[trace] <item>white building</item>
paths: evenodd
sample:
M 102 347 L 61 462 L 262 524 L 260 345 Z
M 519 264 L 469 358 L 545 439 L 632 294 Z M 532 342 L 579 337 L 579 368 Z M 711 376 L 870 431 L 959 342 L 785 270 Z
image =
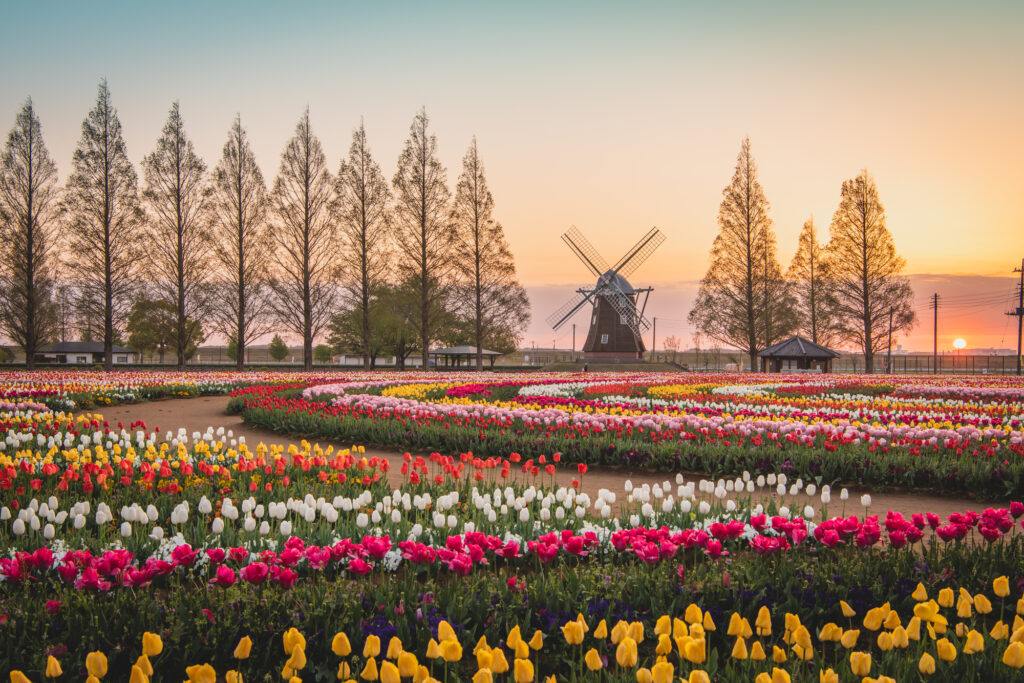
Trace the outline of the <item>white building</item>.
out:
M 61 342 L 42 347 L 36 355 L 37 362 L 52 363 L 82 364 L 86 365 L 104 362 L 104 346 L 102 342 Z M 120 346 L 114 345 L 112 349 L 112 362 L 116 365 L 132 364 L 138 362 L 138 354 L 134 351 Z

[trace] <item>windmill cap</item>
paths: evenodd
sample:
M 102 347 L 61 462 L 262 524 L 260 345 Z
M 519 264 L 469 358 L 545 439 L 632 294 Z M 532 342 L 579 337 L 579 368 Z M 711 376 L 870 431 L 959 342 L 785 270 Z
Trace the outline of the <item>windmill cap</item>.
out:
M 598 286 L 605 284 L 615 287 L 625 294 L 629 295 L 634 293 L 634 289 L 622 275 L 610 269 L 598 278 Z

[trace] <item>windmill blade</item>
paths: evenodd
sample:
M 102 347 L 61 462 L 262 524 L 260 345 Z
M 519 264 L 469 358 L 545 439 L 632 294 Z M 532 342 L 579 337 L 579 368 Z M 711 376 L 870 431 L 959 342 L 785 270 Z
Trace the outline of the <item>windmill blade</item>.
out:
M 614 271 L 626 277 L 632 273 L 665 241 L 666 237 L 658 228 L 654 227 L 637 242 L 616 264 L 613 268 Z
M 620 320 L 625 319 L 634 332 L 639 335 L 650 329 L 650 323 L 637 308 L 632 297 L 622 292 L 617 286 L 611 285 L 604 287 L 597 293 L 604 298 L 620 316 Z
M 598 277 L 607 272 L 609 268 L 607 263 L 590 243 L 574 225 L 568 231 L 561 236 L 563 240 L 570 248 L 591 270 Z
M 552 328 L 556 330 L 563 324 L 580 308 L 586 303 L 590 301 L 593 291 L 581 288 L 577 290 L 576 294 L 545 319 Z

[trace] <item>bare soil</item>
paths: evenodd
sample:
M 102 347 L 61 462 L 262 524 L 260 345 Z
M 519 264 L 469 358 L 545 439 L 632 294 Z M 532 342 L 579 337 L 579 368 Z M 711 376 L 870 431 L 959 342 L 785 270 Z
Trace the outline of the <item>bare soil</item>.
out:
M 229 400 L 226 396 L 178 399 L 114 406 L 96 410 L 113 428 L 119 421 L 127 427 L 132 421 L 143 420 L 147 430 L 176 431 L 183 426 L 191 436 L 193 431 L 204 432 L 210 427 L 232 430 L 234 437 L 244 436 L 249 447 L 254 449 L 259 442 L 286 447 L 300 442 L 302 438 L 292 438 L 245 424 L 241 417 L 224 413 Z M 954 512 L 1008 506 L 1009 501 L 978 501 L 963 497 L 891 491 L 871 492 L 872 502 L 869 513 L 884 516 L 886 511 L 893 510 L 908 516 L 920 512 L 933 512 L 944 518 Z M 630 479 L 635 487 L 671 481 L 671 490 L 675 490 L 675 475 L 668 473 L 629 472 L 615 469 L 592 467 L 582 479 L 582 489 L 594 498 L 602 487 L 616 493 L 619 504 L 625 497 L 623 486 Z M 830 516 L 838 514 L 864 514 L 864 509 L 860 504 L 861 489 L 850 488 L 850 498 L 844 503 L 839 500 L 839 487 L 834 487 L 828 511 Z M 393 466 L 388 478 L 394 487 L 400 485 L 402 477 L 399 471 L 402 461 L 402 451 L 366 447 L 366 455 L 387 458 Z M 821 501 L 817 496 L 810 498 L 804 495 L 793 496 L 785 495 L 780 502 L 793 507 L 811 504 L 820 516 Z M 567 486 L 579 475 L 573 466 L 559 469 L 555 477 L 557 484 Z M 349 447 L 354 444 L 317 440 L 322 446 Z M 687 481 L 701 478 L 699 474 L 685 474 Z M 544 483 L 550 483 L 551 477 L 541 477 Z M 758 493 L 759 501 L 770 497 Z M 773 493 L 771 498 L 780 501 Z

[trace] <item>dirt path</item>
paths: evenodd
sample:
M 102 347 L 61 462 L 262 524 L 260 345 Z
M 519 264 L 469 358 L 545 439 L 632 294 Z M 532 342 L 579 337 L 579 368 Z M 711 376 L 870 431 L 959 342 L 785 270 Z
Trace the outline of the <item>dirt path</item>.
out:
M 109 407 L 99 411 L 112 427 L 121 422 L 126 426 L 137 420 L 144 421 L 148 432 L 158 427 L 164 432 L 184 427 L 190 435 L 195 431 L 204 432 L 210 427 L 230 429 L 235 437 L 243 436 L 251 449 L 261 441 L 268 445 L 277 444 L 285 446 L 299 442 L 266 430 L 257 429 L 245 424 L 239 416 L 224 414 L 229 398 L 219 396 L 171 400 Z M 908 515 L 919 512 L 933 512 L 944 518 L 951 513 L 970 509 L 980 511 L 988 507 L 1009 505 L 1007 500 L 981 503 L 963 497 L 924 495 L 888 492 L 872 494 L 870 513 L 883 516 L 888 509 Z M 624 483 L 628 478 L 636 486 L 670 481 L 675 490 L 675 476 L 668 473 L 630 473 L 609 469 L 591 468 L 583 479 L 583 490 L 595 498 L 599 489 L 605 488 L 615 492 L 620 502 L 624 497 Z M 839 500 L 839 490 L 833 491 L 829 514 L 864 514 L 859 499 L 864 491 L 851 489 L 850 498 L 844 506 Z M 400 484 L 401 452 L 367 448 L 367 454 L 387 458 L 393 467 L 388 479 L 396 486 Z M 820 515 L 821 502 L 817 496 L 812 499 L 802 496 L 787 496 L 782 499 L 789 506 L 811 504 Z M 575 467 L 557 472 L 557 484 L 568 486 L 576 475 Z M 321 444 L 347 448 L 353 444 L 319 440 Z M 689 475 L 687 481 L 697 478 Z

